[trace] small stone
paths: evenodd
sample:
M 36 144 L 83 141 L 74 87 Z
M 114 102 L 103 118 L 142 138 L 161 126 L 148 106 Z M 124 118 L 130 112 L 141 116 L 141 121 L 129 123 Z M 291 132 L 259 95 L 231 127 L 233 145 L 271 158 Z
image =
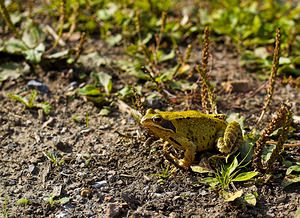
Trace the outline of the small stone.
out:
M 34 173 L 35 169 L 35 165 L 34 164 L 30 164 L 28 168 L 28 172 L 30 173 Z
M 98 188 L 102 187 L 107 186 L 107 181 L 105 180 L 97 182 L 96 182 L 91 186 L 94 188 Z
M 60 132 L 61 134 L 66 133 L 67 129 L 66 127 L 63 127 L 61 131 Z
M 69 215 L 65 212 L 60 212 L 54 216 L 56 217 L 54 218 L 67 218 L 68 216 Z
M 128 205 L 127 204 L 113 203 L 109 203 L 106 208 L 106 216 L 104 217 L 113 218 L 121 217 L 121 216 L 123 212 L 123 208 Z
M 62 189 L 62 185 L 58 185 L 60 186 L 54 186 L 52 193 L 54 197 L 55 195 L 57 197 L 61 195 Z
M 44 84 L 38 81 L 34 80 L 30 80 L 27 84 L 28 87 L 30 88 L 34 88 L 41 92 L 46 94 L 50 93 L 50 91 L 48 87 Z
M 28 126 L 32 124 L 32 121 L 30 120 L 26 120 L 25 124 L 27 125 L 25 126 Z

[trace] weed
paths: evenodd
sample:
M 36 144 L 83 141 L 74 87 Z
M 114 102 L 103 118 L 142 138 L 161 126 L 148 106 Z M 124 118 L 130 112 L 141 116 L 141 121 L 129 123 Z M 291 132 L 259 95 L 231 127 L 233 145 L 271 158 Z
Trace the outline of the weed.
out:
M 6 195 L 5 197 L 2 204 L 2 214 L 4 218 L 8 218 L 9 217 L 8 202 L 8 198 Z
M 58 43 L 61 38 L 63 31 L 64 24 L 65 18 L 66 13 L 65 15 L 66 0 L 59 0 L 59 10 L 58 10 L 60 15 L 59 19 L 58 32 L 57 36 L 51 48 L 47 51 L 48 53 L 56 48 L 56 47 Z
M 63 205 L 69 202 L 70 200 L 70 198 L 69 197 L 65 197 L 57 199 L 54 199 L 58 197 L 56 196 L 55 196 L 52 194 L 50 194 L 48 198 L 45 199 L 46 202 L 49 203 L 50 206 L 52 207 L 58 204 L 59 205 Z
M 299 183 L 300 181 L 300 162 L 295 163 L 297 164 L 291 164 L 288 168 L 286 172 L 286 174 L 282 182 L 282 185 L 285 187 L 294 183 Z
M 202 64 L 200 68 L 199 64 L 196 68 L 196 69 L 199 74 L 199 76 L 201 84 L 198 84 L 198 87 L 202 87 L 201 88 L 200 92 L 201 96 L 202 111 L 205 113 L 213 112 L 213 113 L 217 114 L 216 101 L 216 97 L 213 91 L 213 88 L 210 83 L 208 76 L 208 68 L 209 48 L 209 29 L 207 26 L 204 31 L 204 45 L 202 51 Z M 194 89 L 194 94 L 196 93 Z
M 37 92 L 36 90 L 32 90 L 31 93 L 28 98 L 20 96 L 20 95 L 13 94 L 9 93 L 8 96 L 11 99 L 17 101 L 21 103 L 27 108 L 31 109 L 38 108 L 42 109 L 43 111 L 46 115 L 50 113 L 52 108 L 50 104 L 47 102 L 40 102 L 42 103 L 36 102 L 37 96 Z
M 240 173 L 240 171 L 250 164 L 250 161 L 244 164 L 245 161 L 250 152 L 250 149 L 247 155 L 246 155 L 242 161 L 238 162 L 236 155 L 233 160 L 230 164 L 219 163 L 219 167 L 217 167 L 212 176 L 207 177 L 200 181 L 202 183 L 210 185 L 211 188 L 218 188 L 218 187 L 224 190 L 228 189 L 230 184 L 234 185 L 233 184 L 233 182 L 238 182 L 247 181 L 251 179 L 256 176 L 259 172 L 252 171 L 244 172 Z
M 17 200 L 16 204 L 20 206 L 24 206 L 30 204 L 30 200 L 27 198 L 21 198 Z
M 0 14 L 6 23 L 9 28 L 13 31 L 14 35 L 18 38 L 20 38 L 20 34 L 14 25 L 12 21 L 5 5 L 5 1 L 4 0 L 0 0 Z
M 53 152 L 43 152 L 43 153 L 54 165 L 55 166 L 62 166 L 64 164 L 64 160 L 59 160 L 59 159 L 55 153 Z
M 175 173 L 176 168 L 170 169 L 170 165 L 167 165 L 165 168 L 162 164 L 161 167 L 161 172 L 153 175 L 159 178 L 158 182 L 161 183 L 165 183 L 165 181 L 171 177 L 173 173 L 174 171 Z
M 89 121 L 90 119 L 89 114 L 90 113 L 86 112 L 85 117 L 85 122 L 87 129 L 89 126 Z
M 262 132 L 260 137 L 259 138 L 256 142 L 254 147 L 253 162 L 253 167 L 257 170 L 262 171 L 260 172 L 268 171 L 272 170 L 272 166 L 274 165 L 274 160 L 275 162 L 278 158 L 279 154 L 282 150 L 285 139 L 286 140 L 289 129 L 290 123 L 291 123 L 292 115 L 290 111 L 290 107 L 284 104 L 282 104 L 280 108 L 277 110 L 276 115 L 269 123 Z M 271 155 L 267 163 L 266 162 L 264 167 L 263 165 L 262 160 L 262 155 L 263 149 L 266 145 L 269 138 L 272 133 L 279 128 L 278 135 L 278 141 L 275 149 Z

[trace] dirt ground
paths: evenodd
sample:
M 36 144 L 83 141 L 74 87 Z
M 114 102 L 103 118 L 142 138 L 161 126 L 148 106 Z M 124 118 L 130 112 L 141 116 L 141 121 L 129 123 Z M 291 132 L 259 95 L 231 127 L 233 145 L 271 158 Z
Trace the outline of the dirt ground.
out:
M 10 217 L 173 217 L 293 217 L 300 204 L 300 186 L 296 184 L 283 189 L 281 182 L 285 172 L 279 167 L 276 172 L 277 178 L 263 184 L 248 183 L 242 187 L 246 191 L 258 192 L 257 204 L 254 208 L 238 201 L 226 202 L 217 192 L 198 182 L 203 175 L 176 169 L 168 179 L 161 181 L 156 175 L 162 172 L 161 165 L 166 166 L 167 162 L 163 156 L 160 143 L 151 144 L 145 142 L 149 135 L 130 115 L 121 110 L 116 100 L 111 104 L 112 112 L 107 116 L 99 115 L 100 108 L 78 96 L 70 94 L 81 84 L 75 78 L 76 70 L 39 69 L 36 74 L 30 74 L 13 81 L 7 81 L 2 84 L 0 95 L 0 199 L 3 215 Z M 265 89 L 260 89 L 265 82 L 258 79 L 257 75 L 249 73 L 238 64 L 238 55 L 232 51 L 212 45 L 212 56 L 213 64 L 210 74 L 217 91 L 219 112 L 228 114 L 234 111 L 245 117 L 246 124 L 251 126 L 259 115 L 264 101 Z M 23 105 L 7 98 L 7 93 L 18 93 L 24 95 L 30 91 L 26 84 L 31 80 L 37 80 L 45 84 L 50 90 L 49 94 L 39 94 L 39 100 L 47 101 L 54 107 L 49 116 L 44 116 L 36 110 L 24 109 Z M 265 115 L 267 120 L 283 100 L 289 100 L 292 104 L 293 116 L 300 116 L 300 90 L 288 84 L 284 85 L 278 80 L 270 114 Z M 241 80 L 246 79 L 247 83 L 243 85 L 241 90 L 234 90 L 230 93 L 226 92 L 222 82 Z M 109 68 L 113 78 L 114 87 L 121 86 L 126 80 L 122 71 Z M 300 162 L 299 148 L 291 148 L 284 152 L 283 156 Z M 47 151 L 56 154 L 58 161 L 64 160 L 55 166 L 46 156 Z M 19 206 L 15 202 L 22 197 L 30 200 L 30 204 Z M 68 197 L 68 203 L 58 203 L 63 198 Z M 295 133 L 289 138 L 299 139 L 300 135 Z M 55 201 L 49 204 L 49 198 Z M 73 120 L 77 115 L 77 123 Z

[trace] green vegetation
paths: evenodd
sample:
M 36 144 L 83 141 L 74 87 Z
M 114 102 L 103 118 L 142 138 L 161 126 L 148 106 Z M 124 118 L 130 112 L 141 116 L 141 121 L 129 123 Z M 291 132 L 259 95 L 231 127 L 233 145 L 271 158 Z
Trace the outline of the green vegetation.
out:
M 170 165 L 167 165 L 165 168 L 162 164 L 161 167 L 161 172 L 156 174 L 154 174 L 154 176 L 159 178 L 158 183 L 162 184 L 166 182 L 173 174 L 175 172 L 175 168 L 170 169 Z
M 50 113 L 51 111 L 51 105 L 47 102 L 42 102 L 40 103 L 36 101 L 37 97 L 37 92 L 36 90 L 32 90 L 28 98 L 27 97 L 23 97 L 19 95 L 15 94 L 8 94 L 8 97 L 13 100 L 17 101 L 23 104 L 26 108 L 30 109 L 39 108 L 43 110 L 43 111 L 46 115 Z
M 64 160 L 62 159 L 60 160 L 57 155 L 56 153 L 52 152 L 43 152 L 43 153 L 47 158 L 48 159 L 49 159 L 54 166 L 62 166 L 64 164 Z
M 59 198 L 57 200 L 57 196 L 54 196 L 53 194 L 49 194 L 51 195 L 46 199 L 44 200 L 52 207 L 56 205 L 63 205 L 69 202 L 70 200 L 70 198 L 69 197 L 65 197 Z
M 30 200 L 27 198 L 19 198 L 21 199 L 17 200 L 16 204 L 20 206 L 24 206 L 30 204 Z
M 234 157 L 234 159 L 231 164 L 226 164 L 226 165 L 222 163 L 220 167 L 215 169 L 216 170 L 213 177 L 207 177 L 201 181 L 200 182 L 210 185 L 212 188 L 216 188 L 216 186 L 220 186 L 223 189 L 228 189 L 230 184 L 234 182 L 239 182 L 246 181 L 251 179 L 259 173 L 253 171 L 245 172 L 240 173 L 240 170 L 246 167 L 250 162 L 244 165 L 241 165 L 242 161 L 239 163 L 236 157 Z
M 8 202 L 8 198 L 6 195 L 2 203 L 2 205 L 1 212 L 4 218 L 8 218 L 9 217 Z

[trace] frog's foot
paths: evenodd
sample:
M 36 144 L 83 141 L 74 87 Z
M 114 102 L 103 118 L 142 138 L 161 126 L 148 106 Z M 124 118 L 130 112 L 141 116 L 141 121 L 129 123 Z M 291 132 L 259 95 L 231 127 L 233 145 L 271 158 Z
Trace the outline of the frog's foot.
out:
M 167 160 L 178 168 L 185 170 L 188 170 L 190 166 L 190 163 L 189 163 L 183 159 L 179 159 L 172 154 L 172 153 L 165 151 L 164 152 L 164 156 Z
M 179 162 L 179 168 L 181 168 L 185 170 L 189 170 L 191 165 L 192 164 L 184 159 L 180 159 Z
M 220 152 L 225 154 L 234 153 L 239 147 L 243 139 L 242 131 L 239 124 L 239 123 L 235 122 L 235 121 L 228 124 L 226 129 L 225 130 L 223 137 L 220 137 L 217 142 L 217 147 Z
M 179 159 L 170 152 L 170 148 L 168 143 L 165 143 L 163 148 L 164 156 L 167 160 L 176 166 L 176 167 L 184 170 L 188 170 L 189 169 L 191 164 L 190 162 L 185 160 L 186 159 Z

